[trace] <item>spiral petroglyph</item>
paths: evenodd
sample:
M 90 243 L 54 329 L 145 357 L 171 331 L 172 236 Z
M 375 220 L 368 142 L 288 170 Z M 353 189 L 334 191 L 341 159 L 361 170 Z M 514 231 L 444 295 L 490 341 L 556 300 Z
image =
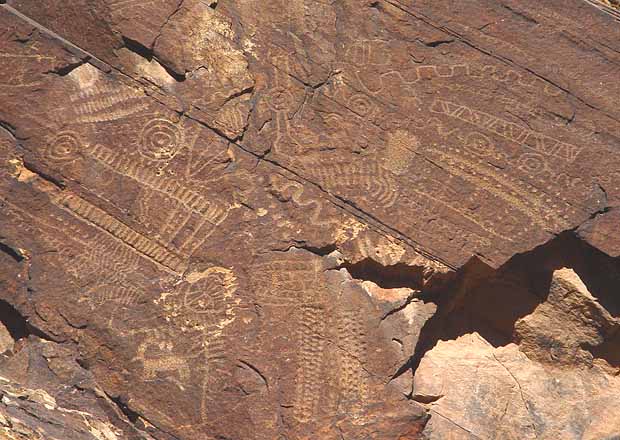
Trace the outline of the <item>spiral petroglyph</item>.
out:
M 183 136 L 182 129 L 176 124 L 169 120 L 162 118 L 155 118 L 146 123 L 142 129 L 140 136 L 139 152 L 146 158 L 157 161 L 163 161 L 172 159 L 183 146 Z
M 80 138 L 78 134 L 70 131 L 64 131 L 57 134 L 48 145 L 47 150 L 47 156 L 51 161 L 63 163 L 67 163 L 76 160 L 79 156 L 81 144 Z

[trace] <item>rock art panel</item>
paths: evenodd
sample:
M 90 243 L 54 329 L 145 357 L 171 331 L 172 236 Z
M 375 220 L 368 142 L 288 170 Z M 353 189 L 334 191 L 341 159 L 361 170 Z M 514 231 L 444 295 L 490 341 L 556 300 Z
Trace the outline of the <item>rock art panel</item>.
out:
M 58 1 L 7 0 L 0 5 L 0 430 L 7 438 L 128 439 L 292 439 L 550 438 L 610 438 L 620 434 L 607 415 L 616 407 L 620 307 L 611 292 L 620 275 L 617 238 L 620 186 L 618 74 L 620 32 L 613 6 L 594 1 L 479 1 L 286 1 L 126 0 Z
M 263 257 L 252 266 L 253 284 L 261 314 L 255 337 L 248 339 L 247 362 L 258 367 L 270 387 L 280 387 L 280 409 L 276 409 L 277 416 L 285 426 L 295 426 L 294 435 L 304 439 L 321 434 L 327 438 L 336 437 L 340 429 L 358 438 L 372 438 L 372 426 L 394 423 L 394 430 L 403 435 L 422 423 L 424 418 L 417 408 L 405 399 L 391 379 L 392 369 L 402 359 L 394 346 L 387 341 L 399 331 L 390 328 L 386 329 L 379 326 L 382 317 L 376 301 L 366 292 L 359 282 L 352 279 L 345 272 L 330 268 L 336 261 L 333 255 L 325 261 L 305 250 L 294 250 Z M 259 353 L 267 348 L 271 350 L 283 351 L 285 356 L 266 363 Z M 286 334 L 284 316 L 291 316 L 298 325 L 293 333 Z M 261 420 L 265 427 L 274 424 L 273 420 Z M 401 420 L 410 420 L 411 425 L 401 426 Z M 376 345 L 377 340 L 384 341 L 386 345 Z M 382 413 L 389 407 L 390 413 Z
M 419 240 L 421 235 L 440 236 L 459 230 L 458 237 L 449 237 L 452 244 L 462 239 L 478 247 L 503 248 L 518 235 L 538 242 L 553 229 L 565 230 L 568 224 L 583 221 L 585 211 L 574 210 L 576 206 L 602 206 L 604 202 L 594 183 L 570 178 L 570 168 L 583 141 L 570 145 L 540 130 L 532 130 L 517 116 L 499 117 L 481 107 L 495 107 L 501 114 L 516 107 L 515 95 L 529 96 L 532 118 L 544 111 L 537 108 L 540 96 L 559 97 L 561 93 L 546 81 L 510 66 L 487 64 L 478 65 L 469 61 L 445 63 L 415 62 L 407 53 L 423 52 L 416 44 L 407 47 L 386 37 L 345 42 L 334 68 L 338 73 L 308 99 L 303 80 L 297 81 L 295 60 L 281 53 L 273 58 L 273 85 L 265 91 L 265 104 L 258 103 L 255 122 L 267 138 L 277 137 L 272 152 L 283 152 L 282 163 L 304 169 L 327 189 L 371 209 L 390 210 L 391 197 L 400 197 L 399 209 L 410 205 L 416 214 L 407 217 L 408 226 L 391 224 L 396 229 Z M 406 228 L 424 213 L 434 220 L 433 227 L 439 228 L 442 222 L 452 222 L 439 229 L 419 226 L 411 235 Z M 502 211 L 517 224 L 532 225 L 529 231 L 493 220 L 490 224 L 485 218 L 495 217 Z M 342 136 L 331 135 L 330 124 L 338 129 L 355 128 Z M 561 198 L 569 194 L 587 202 L 578 204 Z M 249 142 L 255 148 L 261 141 L 261 136 Z M 390 5 L 385 4 L 382 9 L 389 17 Z M 366 190 L 354 196 L 356 186 Z M 358 155 L 346 157 L 348 149 Z M 462 102 L 449 101 L 458 95 Z M 365 181 L 364 174 L 376 177 Z M 574 190 L 563 191 L 567 184 Z M 485 257 L 496 258 L 481 250 Z

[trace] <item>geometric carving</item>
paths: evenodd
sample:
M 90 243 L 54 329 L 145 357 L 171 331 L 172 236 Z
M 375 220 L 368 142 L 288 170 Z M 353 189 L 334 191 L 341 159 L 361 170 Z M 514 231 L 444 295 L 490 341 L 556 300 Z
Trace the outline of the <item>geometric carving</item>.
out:
M 106 231 L 136 251 L 163 266 L 177 273 L 183 273 L 185 266 L 184 261 L 179 257 L 164 247 L 130 228 L 98 207 L 75 195 L 69 194 L 63 194 L 53 201 L 60 206 L 67 209 L 75 215 L 89 223 L 94 225 Z
M 384 208 L 392 207 L 398 198 L 398 186 L 392 174 L 374 162 L 366 161 L 362 163 L 350 163 L 314 164 L 308 163 L 304 164 L 310 175 L 329 191 L 341 191 L 343 195 L 361 197 L 368 202 Z
M 297 356 L 298 365 L 297 370 L 294 409 L 294 416 L 300 423 L 306 423 L 312 420 L 316 413 L 323 386 L 323 373 L 325 338 L 325 317 L 323 309 L 315 305 L 303 305 L 300 311 L 301 316 L 297 325 L 298 336 L 297 343 L 298 347 Z
M 339 379 L 341 391 L 341 404 L 345 406 L 346 411 L 354 413 L 361 411 L 368 396 L 368 384 L 365 372 L 362 363 L 366 356 L 366 337 L 364 329 L 364 318 L 361 314 L 361 310 L 348 309 L 340 312 L 338 316 L 338 339 L 341 348 L 338 352 L 339 356 Z
M 321 214 L 323 209 L 323 204 L 319 199 L 307 197 L 309 196 L 304 197 L 304 192 L 306 188 L 301 183 L 294 181 L 287 181 L 283 179 L 278 179 L 274 176 L 270 176 L 271 185 L 277 193 L 283 197 L 287 197 L 287 193 L 291 193 L 290 197 L 298 206 L 313 206 L 309 220 L 312 225 L 328 225 L 333 223 L 337 223 L 337 220 L 331 219 L 323 220 L 326 216 Z M 294 188 L 291 191 L 290 188 Z
M 547 170 L 547 166 L 545 158 L 543 155 L 534 153 L 525 153 L 520 156 L 518 160 L 519 164 L 519 168 L 526 172 L 530 175 L 535 175 Z
M 98 288 L 94 292 L 92 296 L 93 304 L 102 305 L 110 302 L 114 303 L 118 306 L 128 306 L 137 304 L 144 296 L 144 292 L 132 286 L 114 285 L 108 284 Z M 88 289 L 91 291 L 94 289 Z
M 363 94 L 358 94 L 350 97 L 346 106 L 351 109 L 355 114 L 363 118 L 370 118 L 377 109 L 377 107 L 367 95 Z
M 381 158 L 384 168 L 398 175 L 405 173 L 412 161 L 415 154 L 419 147 L 419 141 L 416 136 L 402 129 L 399 129 L 394 132 L 389 134 L 385 154 Z
M 253 286 L 260 304 L 265 307 L 282 308 L 294 318 L 295 328 L 296 377 L 293 407 L 293 416 L 299 423 L 307 423 L 315 418 L 324 389 L 326 333 L 329 329 L 327 325 L 326 302 L 322 263 L 318 258 L 310 258 L 300 251 L 290 251 L 282 254 L 274 253 L 265 261 L 252 266 L 252 278 Z
M 74 115 L 72 121 L 83 124 L 88 124 L 121 120 L 135 114 L 139 114 L 148 108 L 148 102 L 144 93 L 127 86 L 113 82 L 97 69 L 88 63 L 74 70 L 69 75 L 77 84 L 79 91 L 69 95 L 70 102 L 67 109 L 72 111 Z
M 349 1 L 344 2 L 299 0 L 280 2 L 189 0 L 94 0 L 74 2 L 63 9 L 61 0 L 1 1 L 0 30 L 0 162 L 0 197 L 22 207 L 0 204 L 0 256 L 8 268 L 0 276 L 0 299 L 12 303 L 44 333 L 87 356 L 93 382 L 139 416 L 138 426 L 115 419 L 111 436 L 171 438 L 180 439 L 398 439 L 442 436 L 423 424 L 448 400 L 410 395 L 411 372 L 391 380 L 412 353 L 418 301 L 447 301 L 449 315 L 460 316 L 463 300 L 486 309 L 470 292 L 484 276 L 504 276 L 507 260 L 527 263 L 532 248 L 541 264 L 525 288 L 545 289 L 545 272 L 576 243 L 581 253 L 573 257 L 596 283 L 597 301 L 611 304 L 596 267 L 586 264 L 591 250 L 568 235 L 613 213 L 619 199 L 618 111 L 613 107 L 620 89 L 612 80 L 618 60 L 612 28 L 596 11 L 577 25 L 553 2 L 469 2 L 454 9 L 449 2 Z M 447 328 L 425 327 L 415 354 L 416 364 L 436 339 L 479 328 L 508 343 L 514 325 L 499 315 L 473 323 L 470 314 Z M 511 398 L 492 408 L 498 427 L 491 435 L 524 438 L 523 432 L 501 431 L 519 406 L 518 422 L 539 424 L 528 391 L 504 376 Z M 471 393 L 462 400 L 470 417 L 462 429 L 446 417 L 442 422 L 464 436 L 487 403 Z M 591 346 L 587 351 L 609 357 L 614 346 Z M 29 356 L 24 350 L 6 364 L 11 369 Z M 63 400 L 72 390 L 51 384 Z M 608 236 L 614 222 L 595 232 Z M 588 2 L 580 2 L 579 14 L 588 10 Z
M 441 99 L 436 99 L 430 108 L 433 113 L 442 114 L 458 119 L 498 135 L 508 140 L 513 141 L 522 146 L 543 154 L 571 162 L 576 158 L 582 149 L 582 147 L 575 146 L 552 138 L 521 126 L 481 111 L 472 109 L 466 106 L 457 104 Z
M 253 264 L 252 279 L 256 293 L 262 304 L 274 306 L 301 306 L 311 300 L 317 301 L 316 292 L 317 286 L 320 286 L 320 275 L 321 267 L 320 262 L 305 261 L 285 254 L 264 262 Z
M 131 8 L 139 6 L 143 7 L 154 2 L 154 0 L 108 0 L 108 6 L 111 10 L 115 12 L 119 12 L 124 9 Z
M 176 179 L 159 175 L 151 169 L 147 169 L 144 164 L 128 157 L 122 151 L 115 151 L 102 145 L 84 145 L 88 154 L 117 173 L 132 179 L 153 190 L 170 197 L 179 202 L 188 209 L 207 218 L 211 224 L 218 225 L 227 217 L 227 209 L 207 199 L 196 191 L 187 187 Z
M 65 163 L 73 161 L 79 157 L 80 147 L 81 141 L 78 134 L 70 131 L 62 131 L 56 135 L 52 141 L 48 145 L 46 153 L 48 158 L 52 161 L 60 163 Z
M 492 141 L 485 135 L 479 132 L 470 132 L 466 137 L 466 148 L 476 155 L 483 157 L 493 155 L 496 151 L 495 147 Z
M 219 330 L 230 323 L 230 320 L 234 318 L 232 298 L 237 288 L 236 278 L 232 270 L 221 267 L 211 267 L 201 272 L 193 272 L 185 276 L 186 281 L 180 284 L 176 293 L 179 297 L 177 305 L 183 314 L 197 319 L 199 323 L 214 331 Z
M 147 158 L 156 161 L 169 160 L 173 158 L 183 146 L 183 131 L 175 124 L 167 119 L 159 118 L 155 118 L 146 123 L 140 134 L 139 152 Z

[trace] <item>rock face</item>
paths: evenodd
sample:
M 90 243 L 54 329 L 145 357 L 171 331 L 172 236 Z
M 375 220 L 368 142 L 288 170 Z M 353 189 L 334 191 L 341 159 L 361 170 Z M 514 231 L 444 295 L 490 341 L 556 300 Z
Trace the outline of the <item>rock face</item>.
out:
M 238 439 L 412 440 L 417 439 L 600 439 L 620 437 L 620 299 L 620 154 L 619 15 L 613 2 L 508 0 L 429 1 L 223 0 L 6 0 L 0 3 L 0 432 L 7 439 Z
M 551 439 L 599 439 L 616 438 L 620 428 L 620 405 L 618 372 L 605 361 L 595 358 L 586 348 L 600 345 L 607 334 L 614 334 L 620 327 L 620 320 L 611 316 L 596 300 L 573 270 L 563 268 L 554 273 L 548 298 L 530 314 L 518 320 L 515 326 L 515 342 L 496 348 L 477 333 L 469 334 L 451 341 L 441 341 L 423 358 L 415 375 L 415 400 L 430 402 L 429 411 L 434 415 L 426 426 L 425 431 L 429 439 L 460 438 Z

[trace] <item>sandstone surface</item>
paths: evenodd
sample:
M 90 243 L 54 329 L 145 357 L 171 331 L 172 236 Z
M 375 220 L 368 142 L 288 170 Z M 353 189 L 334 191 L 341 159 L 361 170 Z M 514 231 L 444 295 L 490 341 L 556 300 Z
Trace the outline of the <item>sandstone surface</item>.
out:
M 578 0 L 375 0 L 4 0 L 0 2 L 0 434 L 8 439 L 215 440 L 613 439 L 620 436 L 620 107 L 620 14 L 614 1 Z

